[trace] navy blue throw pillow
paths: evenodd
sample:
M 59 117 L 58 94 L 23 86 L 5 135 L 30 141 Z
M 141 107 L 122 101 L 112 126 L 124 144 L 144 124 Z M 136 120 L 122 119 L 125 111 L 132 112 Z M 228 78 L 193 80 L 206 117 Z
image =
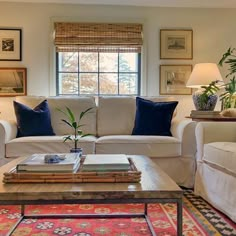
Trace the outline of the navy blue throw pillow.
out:
M 171 131 L 170 132 L 172 117 L 175 109 L 178 103 L 177 101 L 165 102 L 155 102 L 138 97 L 136 97 L 136 114 L 134 127 L 132 133 L 134 135 L 153 135 L 168 136 L 172 136 Z
M 15 101 L 14 102 L 14 106 L 17 123 L 18 131 L 17 137 L 32 136 L 42 136 L 55 135 L 52 128 L 51 123 L 51 118 L 47 100 L 45 100 L 42 102 L 33 109 L 30 108 L 22 104 Z

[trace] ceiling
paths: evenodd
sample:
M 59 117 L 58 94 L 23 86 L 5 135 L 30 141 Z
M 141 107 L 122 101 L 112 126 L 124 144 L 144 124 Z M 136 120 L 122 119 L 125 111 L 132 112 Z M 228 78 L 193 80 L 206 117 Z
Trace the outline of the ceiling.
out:
M 190 7 L 211 8 L 236 8 L 236 0 L 0 0 L 0 2 L 21 2 L 42 3 L 54 3 L 75 4 L 80 4 L 113 5 L 120 5 L 141 6 L 151 6 L 172 7 Z

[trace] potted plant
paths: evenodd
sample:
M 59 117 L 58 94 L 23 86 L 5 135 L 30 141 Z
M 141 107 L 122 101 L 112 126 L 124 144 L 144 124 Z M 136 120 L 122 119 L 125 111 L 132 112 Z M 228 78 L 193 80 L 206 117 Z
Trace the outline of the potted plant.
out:
M 62 121 L 70 127 L 71 127 L 73 135 L 68 135 L 64 137 L 63 136 L 64 142 L 68 141 L 72 141 L 74 143 L 74 147 L 69 151 L 72 152 L 81 153 L 82 156 L 82 148 L 79 148 L 78 145 L 79 140 L 84 137 L 91 135 L 91 134 L 86 133 L 86 134 L 82 131 L 81 127 L 85 125 L 80 123 L 82 122 L 81 121 L 84 116 L 89 113 L 90 113 L 93 108 L 89 108 L 84 111 L 82 111 L 77 120 L 72 110 L 68 107 L 67 106 L 65 110 L 62 110 L 58 108 L 57 110 L 64 114 L 66 117 L 66 119 L 62 119 Z
M 225 91 L 224 93 L 220 95 L 220 99 L 222 102 L 222 110 L 229 108 L 236 108 L 236 80 L 234 75 L 236 72 L 236 52 L 235 54 L 236 48 L 231 48 L 231 47 L 226 51 L 228 52 L 224 53 L 219 63 L 220 66 L 223 66 L 224 64 L 229 65 L 229 66 L 228 70 L 230 71 L 226 76 L 226 78 L 233 75 L 233 78 L 230 79 L 228 83 L 225 84 L 224 89 L 225 87 Z
M 212 82 L 209 85 L 205 86 L 201 86 L 202 89 L 199 94 L 197 93 L 193 95 L 193 98 L 194 104 L 197 110 L 210 111 L 214 110 L 218 97 L 216 93 L 219 89 L 219 87 L 217 84 L 221 81 L 217 80 Z

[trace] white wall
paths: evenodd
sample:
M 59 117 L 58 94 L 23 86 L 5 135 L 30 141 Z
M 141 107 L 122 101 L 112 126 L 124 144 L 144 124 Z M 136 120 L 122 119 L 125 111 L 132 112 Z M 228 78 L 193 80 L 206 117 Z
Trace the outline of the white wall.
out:
M 159 8 L 104 6 L 94 6 L 62 4 L 0 3 L 0 27 L 17 27 L 22 28 L 23 38 L 22 46 L 23 54 L 23 60 L 20 62 L 13 62 L 0 61 L 0 67 L 26 67 L 28 78 L 27 82 L 28 90 L 27 88 L 28 95 L 54 95 L 55 88 L 54 65 L 52 62 L 54 58 L 52 39 L 52 21 L 56 19 L 75 20 L 97 22 L 142 22 L 144 25 L 144 35 L 143 88 L 142 93 L 145 95 L 154 96 L 159 94 L 159 64 L 193 64 L 203 62 L 213 62 L 217 63 L 223 54 L 229 46 L 236 46 L 236 40 L 235 21 L 236 23 L 235 9 L 202 9 L 180 8 Z M 159 30 L 166 28 L 193 29 L 193 60 L 160 60 L 159 51 Z M 192 109 L 194 109 L 190 95 L 175 96 L 180 101 L 179 108 L 179 114 L 182 118 L 189 114 Z M 6 111 L 1 110 L 2 107 L 11 105 L 12 98 L 0 98 L 0 110 L 2 113 L 0 118 L 5 118 L 5 116 L 12 112 L 11 109 Z

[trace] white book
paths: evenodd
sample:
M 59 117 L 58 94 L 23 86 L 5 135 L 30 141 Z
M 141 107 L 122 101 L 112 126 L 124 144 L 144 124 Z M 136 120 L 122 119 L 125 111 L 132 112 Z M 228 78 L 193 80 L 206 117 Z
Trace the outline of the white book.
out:
M 100 171 L 125 170 L 129 170 L 130 168 L 130 163 L 126 155 L 124 154 L 88 154 L 90 155 L 86 155 L 82 168 L 82 170 L 89 171 Z
M 25 171 L 32 172 L 72 172 L 77 171 L 80 165 L 80 154 L 78 153 L 67 153 L 65 154 L 50 154 L 51 155 L 57 155 L 60 159 L 61 160 L 57 163 L 45 163 L 45 156 L 49 154 L 33 154 L 17 165 L 16 168 L 17 172 L 21 172 Z

